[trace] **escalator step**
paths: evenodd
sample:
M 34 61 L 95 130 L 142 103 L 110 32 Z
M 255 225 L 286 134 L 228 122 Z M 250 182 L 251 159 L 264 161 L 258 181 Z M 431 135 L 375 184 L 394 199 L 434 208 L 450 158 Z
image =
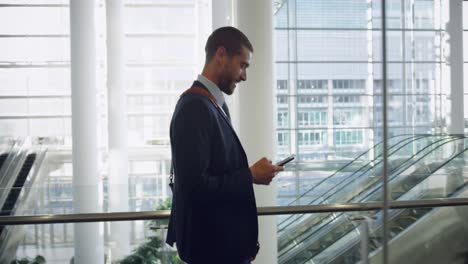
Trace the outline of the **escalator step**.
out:
M 5 214 L 10 215 L 13 208 L 20 194 L 21 190 L 32 167 L 36 158 L 36 155 L 37 154 L 33 153 L 28 155 L 14 183 L 12 188 L 9 193 L 0 213 L 1 214 Z
M 5 161 L 9 154 L 7 153 L 2 153 L 0 156 L 0 169 L 1 169 Z

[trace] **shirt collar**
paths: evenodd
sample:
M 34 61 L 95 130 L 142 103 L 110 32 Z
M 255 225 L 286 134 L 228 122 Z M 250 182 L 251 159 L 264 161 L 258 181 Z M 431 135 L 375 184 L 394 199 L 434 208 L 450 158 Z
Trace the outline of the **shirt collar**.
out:
M 216 99 L 216 103 L 220 106 L 221 106 L 225 103 L 225 99 L 223 93 L 217 85 L 202 75 L 198 75 L 197 80 L 197 81 L 201 82 L 214 97 Z

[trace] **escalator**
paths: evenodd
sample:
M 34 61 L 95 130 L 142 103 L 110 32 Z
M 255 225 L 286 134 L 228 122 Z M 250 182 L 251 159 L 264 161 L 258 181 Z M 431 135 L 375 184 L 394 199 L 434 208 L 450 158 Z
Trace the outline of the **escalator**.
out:
M 40 147 L 32 147 L 25 144 L 20 147 L 15 147 L 7 153 L 0 155 L 0 173 L 1 171 L 0 186 L 1 190 L 0 195 L 0 216 L 20 215 L 29 210 L 30 203 L 27 202 L 45 156 L 46 151 Z M 24 238 L 21 226 L 0 226 L 0 263 L 9 263 L 14 257 L 18 244 Z
M 13 211 L 15 205 L 18 200 L 18 198 L 31 169 L 36 159 L 36 153 L 31 153 L 27 155 L 26 159 L 22 165 L 20 170 L 12 187 L 9 191 L 5 201 L 0 211 L 0 216 L 11 215 Z M 1 232 L 1 226 L 0 228 L 0 234 Z
M 412 208 L 396 210 L 389 210 L 389 228 L 390 250 L 400 252 L 393 254 L 395 258 L 405 258 L 404 263 L 450 263 L 454 260 L 447 260 L 456 255 L 457 251 L 464 252 L 462 263 L 466 263 L 467 258 L 465 246 L 467 241 L 465 235 L 467 227 L 464 223 L 468 212 L 465 208 Z M 465 154 L 468 158 L 467 147 L 461 151 L 450 157 L 444 162 L 432 164 L 424 174 L 430 175 L 423 180 L 409 188 L 404 194 L 400 196 L 404 200 L 417 200 L 422 199 L 466 197 L 468 193 L 468 183 L 463 178 L 465 173 L 464 166 Z M 360 237 L 355 235 L 357 230 L 355 228 L 353 238 L 335 242 L 337 250 L 331 255 L 328 251 L 314 259 L 317 263 L 357 263 L 360 259 Z M 383 226 L 383 215 L 381 211 L 377 211 L 370 227 L 369 241 L 369 251 L 373 253 L 370 256 L 373 263 L 378 263 L 381 257 Z M 436 174 L 445 175 L 448 183 L 444 189 L 428 189 L 429 182 L 435 180 L 428 177 L 437 178 Z M 433 235 L 432 239 L 441 239 L 444 234 L 449 237 L 445 243 L 441 243 L 428 254 L 423 252 L 430 240 L 428 236 Z M 460 243 L 464 246 L 454 250 L 456 243 Z M 463 223 L 456 223 L 453 219 L 460 218 Z M 404 247 L 414 248 L 410 251 L 401 249 Z M 435 229 L 434 223 L 443 223 Z M 394 263 L 402 263 L 401 259 Z M 426 234 L 421 236 L 421 230 Z M 451 227 L 446 229 L 442 226 Z
M 313 198 L 308 201 L 301 201 L 301 204 L 347 203 L 361 191 L 379 182 L 380 178 L 376 176 L 381 174 L 383 162 L 382 155 L 376 155 L 374 160 L 363 162 L 359 168 L 351 173 L 341 173 L 343 168 L 323 180 L 308 192 L 314 192 Z M 290 248 L 300 243 L 310 227 L 315 225 L 333 214 L 323 214 L 319 215 L 290 216 L 279 224 L 279 248 L 280 256 Z M 390 170 L 395 172 L 402 167 L 405 167 L 405 162 L 409 161 L 407 149 L 418 143 L 422 146 L 417 149 L 420 153 L 429 151 L 427 146 L 433 146 L 452 139 L 445 137 L 442 138 L 429 136 L 410 136 L 402 139 L 400 138 L 395 142 L 389 150 L 390 158 Z M 352 163 L 356 163 L 358 159 L 344 166 L 351 166 Z M 378 148 L 381 144 L 377 144 L 374 149 Z
M 346 241 L 352 238 L 359 237 L 359 232 L 356 227 L 356 223 L 348 219 L 344 213 L 331 213 L 304 216 L 287 219 L 282 222 L 287 224 L 280 225 L 279 250 L 279 263 L 327 263 L 322 256 L 340 256 L 335 251 L 337 241 Z M 389 183 L 392 199 L 399 199 L 405 195 L 439 169 L 444 162 L 439 160 L 435 154 L 446 149 L 452 149 L 465 140 L 460 137 L 444 136 L 446 137 L 414 136 L 401 139 L 389 149 Z M 326 201 L 333 203 L 380 201 L 382 196 L 381 178 L 383 167 L 381 156 L 377 155 L 375 160 L 364 164 L 355 172 L 342 179 L 345 184 L 337 185 L 322 193 L 323 200 L 315 200 L 310 204 Z M 410 223 L 409 219 L 417 219 L 428 210 L 421 209 L 405 212 L 404 223 Z M 413 145 L 419 141 L 424 141 L 413 155 L 401 155 L 402 150 L 409 144 Z M 348 256 L 334 263 L 357 263 L 352 257 Z M 405 229 L 405 224 L 395 226 L 392 232 L 396 234 L 399 229 Z M 455 153 L 446 158 L 449 160 L 460 153 Z M 351 242 L 341 244 L 349 246 Z M 332 175 L 328 178 L 337 177 Z
M 361 161 L 361 157 L 366 156 L 369 152 L 380 153 L 379 149 L 381 146 L 381 142 L 372 148 L 341 168 L 336 172 L 324 179 L 289 205 L 292 205 L 296 203 L 303 204 L 343 203 L 348 201 L 347 193 L 343 191 L 339 192 L 338 190 L 362 185 L 366 186 L 379 179 L 376 177 L 365 177 L 372 172 L 373 168 L 379 166 L 382 162 L 382 155 L 378 153 L 372 161 L 367 160 Z M 302 216 L 293 215 L 288 217 L 279 224 L 279 251 L 280 253 L 297 242 L 299 234 L 303 234 L 309 227 L 318 221 L 320 217 L 324 217 L 325 215 L 315 216 L 306 215 Z M 410 147 L 417 142 L 424 141 L 424 144 L 430 136 L 397 136 L 392 139 L 396 139 L 389 152 L 395 157 L 400 156 L 406 152 L 408 147 Z M 393 167 L 397 169 L 399 161 L 394 158 Z M 354 182 L 354 185 L 346 186 Z M 361 178 L 357 181 L 354 181 L 358 178 Z
M 0 171 L 1 169 L 2 168 L 5 161 L 8 156 L 8 153 L 3 153 L 1 154 L 0 155 Z

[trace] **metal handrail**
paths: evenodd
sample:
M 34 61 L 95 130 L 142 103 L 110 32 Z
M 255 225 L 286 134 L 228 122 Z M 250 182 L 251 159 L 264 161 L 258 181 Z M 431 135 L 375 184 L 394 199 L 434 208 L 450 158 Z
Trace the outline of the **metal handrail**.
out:
M 326 177 L 320 181 L 311 188 L 289 203 L 289 205 L 292 205 L 308 194 L 310 193 L 328 180 L 336 175 L 337 175 L 350 166 L 354 163 L 360 160 L 360 158 L 366 155 L 372 150 L 379 148 L 377 147 L 383 144 L 383 141 L 377 143 L 366 151 L 362 153 L 344 165 L 336 171 L 330 175 Z M 403 135 L 399 135 L 392 137 L 395 138 L 403 136 L 409 136 L 409 137 L 397 142 L 397 144 L 415 138 L 417 138 L 413 140 L 418 140 L 418 139 L 431 136 L 432 135 L 426 135 L 418 136 L 420 135 L 415 135 L 401 134 Z M 380 154 L 375 157 L 373 161 L 375 161 L 377 158 L 383 156 Z M 361 170 L 357 169 L 353 174 Z M 363 167 L 366 166 L 365 164 Z
M 0 216 L 0 225 L 19 225 L 42 224 L 67 223 L 92 222 L 130 221 L 141 220 L 145 220 L 168 219 L 170 215 L 170 210 L 162 210 L 160 211 L 126 212 L 100 213 L 87 213 L 77 214 L 55 215 L 4 216 Z M 369 203 L 356 203 L 338 204 L 316 205 L 290 206 L 257 207 L 257 211 L 258 215 L 263 216 L 293 214 L 318 213 L 343 212 L 360 211 L 369 211 L 383 208 L 383 202 L 373 202 Z M 442 198 L 438 199 L 431 199 L 407 201 L 393 201 L 389 202 L 389 209 L 425 208 L 455 206 L 468 206 L 468 198 Z

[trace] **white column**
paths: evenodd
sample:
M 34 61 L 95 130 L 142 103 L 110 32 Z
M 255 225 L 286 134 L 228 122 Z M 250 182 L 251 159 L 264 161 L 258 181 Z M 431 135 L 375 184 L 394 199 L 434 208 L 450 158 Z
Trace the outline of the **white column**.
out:
M 212 31 L 225 26 L 235 26 L 236 14 L 236 8 L 233 0 L 217 0 L 215 1 L 211 1 L 212 13 Z M 239 97 L 236 91 L 232 96 L 225 96 L 226 102 L 230 110 L 231 116 L 232 124 L 236 131 L 238 131 L 239 123 L 239 112 L 235 110 L 239 108 Z
M 107 41 L 107 78 L 108 100 L 108 191 L 109 212 L 126 212 L 129 210 L 128 189 L 128 134 L 127 107 L 125 86 L 124 25 L 124 0 L 106 0 Z M 112 222 L 110 234 L 111 249 L 112 261 L 121 259 L 130 253 L 130 228 L 128 222 Z
M 240 107 L 237 109 L 239 114 L 239 134 L 248 156 L 251 164 L 263 156 L 270 158 L 274 157 L 274 134 L 275 136 L 273 102 L 274 98 L 273 53 L 273 9 L 271 0 L 238 0 L 237 5 L 237 24 L 239 29 L 245 33 L 252 43 L 254 50 L 251 65 L 247 71 L 247 80 L 235 91 L 238 95 Z M 277 263 L 277 241 L 276 216 L 260 216 L 259 221 L 259 240 L 261 247 L 260 252 L 254 263 L 272 264 Z M 269 186 L 255 186 L 255 192 L 258 206 L 276 206 L 276 192 L 275 181 Z
M 98 170 L 97 117 L 97 109 L 96 63 L 95 8 L 97 3 L 93 0 L 72 0 L 70 4 L 70 18 L 71 68 L 72 103 L 72 141 L 73 147 L 72 151 L 73 159 L 73 194 L 75 213 L 93 213 L 102 211 L 102 183 Z M 74 225 L 75 250 L 74 263 L 78 264 L 91 263 L 104 263 L 103 238 L 103 232 L 102 223 L 78 223 Z
M 213 31 L 218 28 L 226 26 L 230 26 L 233 25 L 233 6 L 232 0 L 216 0 L 211 2 L 212 8 L 212 27 Z
M 216 8 L 219 1 L 203 0 L 196 0 L 195 3 L 195 16 L 194 20 L 195 28 L 195 41 L 196 45 L 194 45 L 193 51 L 195 55 L 195 59 L 194 63 L 197 67 L 194 67 L 194 78 L 199 74 L 204 65 L 205 59 L 205 53 L 204 49 L 206 41 L 208 37 L 212 31 L 210 25 L 212 24 L 212 20 L 216 21 L 214 8 Z
M 367 7 L 366 11 L 367 23 L 366 27 L 367 57 L 367 71 L 366 94 L 369 96 L 364 96 L 364 100 L 366 107 L 364 110 L 364 114 L 363 119 L 367 123 L 369 127 L 372 127 L 373 114 L 372 107 L 374 104 L 374 66 L 373 57 L 374 53 L 373 49 L 374 43 L 373 33 L 374 35 L 373 26 L 373 4 L 372 0 L 367 0 Z M 375 139 L 374 129 L 367 129 L 367 132 L 365 134 L 364 142 L 367 142 L 367 147 L 372 149 L 370 149 L 369 158 L 374 158 L 374 149 L 371 148 L 376 142 Z
M 289 103 L 288 107 L 289 113 L 289 123 L 290 128 L 295 128 L 299 127 L 297 123 L 298 109 L 299 111 L 298 103 L 299 99 L 298 92 L 298 79 L 304 79 L 304 76 L 298 72 L 298 63 L 292 63 L 288 64 L 289 70 L 288 74 L 289 84 Z M 288 30 L 288 58 L 291 60 L 298 60 L 297 42 L 297 30 Z M 283 8 L 287 8 L 288 16 L 288 27 L 292 28 L 297 27 L 296 11 L 297 11 L 297 1 L 288 1 Z M 291 153 L 299 154 L 299 148 L 300 148 L 297 135 L 297 130 L 290 130 L 289 135 L 289 144 Z
M 450 51 L 446 62 L 450 64 L 450 99 L 451 103 L 450 112 L 450 121 L 448 129 L 450 134 L 458 134 L 463 135 L 464 131 L 464 107 L 463 70 L 463 0 L 449 0 L 449 16 L 446 29 L 450 46 Z

